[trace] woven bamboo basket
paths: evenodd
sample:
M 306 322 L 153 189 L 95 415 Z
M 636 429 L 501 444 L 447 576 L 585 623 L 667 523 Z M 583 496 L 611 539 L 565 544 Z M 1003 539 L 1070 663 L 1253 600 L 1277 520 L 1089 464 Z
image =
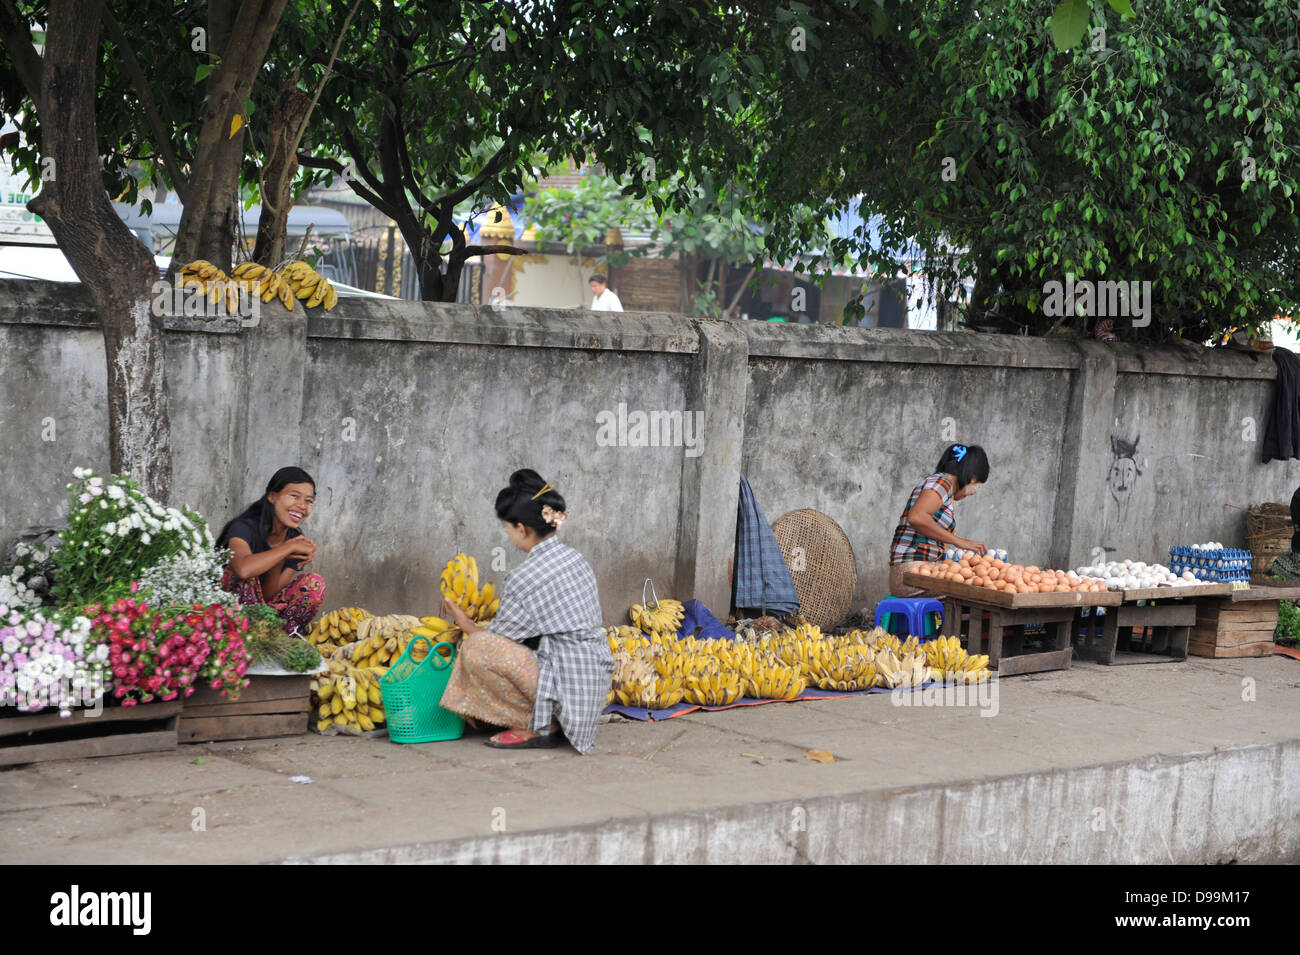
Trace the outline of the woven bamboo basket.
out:
M 1247 511 L 1246 522 L 1246 546 L 1252 553 L 1256 572 L 1267 572 L 1275 558 L 1291 549 L 1291 539 L 1295 529 L 1288 504 L 1270 502 L 1251 506 Z
M 801 616 L 810 623 L 823 628 L 834 627 L 849 614 L 858 580 L 856 560 L 849 538 L 838 524 L 825 514 L 812 509 L 800 509 L 785 514 L 773 524 L 773 531 L 791 574 L 801 605 Z

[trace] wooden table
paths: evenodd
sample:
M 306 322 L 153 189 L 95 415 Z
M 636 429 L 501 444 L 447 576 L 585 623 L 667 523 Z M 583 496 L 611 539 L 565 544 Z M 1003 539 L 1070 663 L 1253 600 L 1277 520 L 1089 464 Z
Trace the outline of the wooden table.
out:
M 1199 603 L 1202 599 L 1228 596 L 1233 591 L 1230 583 L 1216 583 L 1190 586 L 1129 589 L 1115 592 L 1122 597 L 1122 603 L 1102 616 L 1079 617 L 1074 622 L 1074 646 L 1081 656 L 1105 665 L 1172 662 L 1186 660 L 1190 636 L 1196 623 Z M 1141 637 L 1132 636 L 1135 627 L 1144 631 Z M 1139 600 L 1147 605 L 1138 607 Z
M 1194 655 L 1219 658 L 1254 656 L 1267 656 L 1272 654 L 1280 604 L 1282 600 L 1300 602 L 1300 584 L 1275 585 L 1252 584 L 1248 590 L 1233 590 L 1228 597 L 1200 603 L 1189 645 L 1189 652 Z
M 904 582 L 935 594 L 944 604 L 945 631 L 960 637 L 970 654 L 988 652 L 991 668 L 998 670 L 1001 676 L 1068 668 L 1072 660 L 1072 627 L 1083 606 L 1118 606 L 1122 599 L 1120 593 L 1082 593 L 1010 594 L 1000 591 L 908 572 L 904 574 Z M 1052 650 L 1024 652 L 1024 627 L 1034 624 L 1047 624 Z M 1004 639 L 1003 630 L 1008 627 L 1016 630 Z M 983 619 L 985 612 L 988 616 L 987 633 L 984 632 Z M 987 651 L 982 650 L 984 638 L 988 640 Z M 962 623 L 963 612 L 968 618 L 965 628 Z

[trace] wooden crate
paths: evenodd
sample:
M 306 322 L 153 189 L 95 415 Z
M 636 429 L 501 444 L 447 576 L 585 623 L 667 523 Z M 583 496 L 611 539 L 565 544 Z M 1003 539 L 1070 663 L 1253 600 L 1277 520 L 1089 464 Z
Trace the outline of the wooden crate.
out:
M 0 767 L 62 759 L 70 759 L 167 751 L 175 748 L 177 741 L 177 726 L 182 707 L 180 701 L 146 703 L 131 707 L 105 706 L 97 717 L 91 710 L 75 709 L 68 718 L 61 718 L 56 710 L 0 717 Z
M 1247 601 L 1237 601 L 1227 598 L 1199 601 L 1196 623 L 1189 640 L 1188 651 L 1194 655 L 1219 658 L 1266 656 L 1273 654 L 1275 629 L 1277 625 L 1280 600 L 1258 599 Z
M 230 701 L 208 687 L 201 688 L 185 700 L 179 727 L 179 740 L 184 743 L 281 737 L 305 734 L 308 729 L 310 702 L 310 676 L 253 676 L 237 701 Z

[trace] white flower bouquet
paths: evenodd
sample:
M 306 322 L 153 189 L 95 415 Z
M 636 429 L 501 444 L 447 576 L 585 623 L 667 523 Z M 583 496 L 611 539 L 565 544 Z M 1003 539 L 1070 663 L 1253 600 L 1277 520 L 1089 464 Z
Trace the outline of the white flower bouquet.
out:
M 229 551 L 206 550 L 195 554 L 179 553 L 164 558 L 156 564 L 143 570 L 137 578 L 141 597 L 154 607 L 191 607 L 196 604 L 207 606 L 218 604 L 234 608 L 238 606 L 238 596 L 222 589 L 220 583 L 224 568 L 230 558 Z
M 106 481 L 90 469 L 78 468 L 73 472 L 77 482 L 68 486 L 75 500 L 67 518 L 68 528 L 60 533 L 61 544 L 53 554 L 58 570 L 54 593 L 62 604 L 78 606 L 111 596 L 125 594 L 142 571 L 171 556 L 198 557 L 213 552 L 214 541 L 204 518 L 188 508 L 165 507 L 145 494 L 132 477 L 112 474 Z

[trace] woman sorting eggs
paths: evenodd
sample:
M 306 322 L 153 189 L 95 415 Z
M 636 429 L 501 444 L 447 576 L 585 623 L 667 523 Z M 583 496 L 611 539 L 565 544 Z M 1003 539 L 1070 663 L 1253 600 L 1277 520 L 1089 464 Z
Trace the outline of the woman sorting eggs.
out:
M 989 461 L 982 447 L 954 444 L 947 448 L 934 471 L 913 489 L 892 539 L 890 557 L 889 594 L 896 597 L 909 597 L 924 593 L 923 589 L 903 584 L 903 573 L 917 570 L 923 565 L 943 560 L 945 544 L 982 555 L 988 551 L 984 543 L 957 536 L 953 503 L 970 496 L 989 478 Z

